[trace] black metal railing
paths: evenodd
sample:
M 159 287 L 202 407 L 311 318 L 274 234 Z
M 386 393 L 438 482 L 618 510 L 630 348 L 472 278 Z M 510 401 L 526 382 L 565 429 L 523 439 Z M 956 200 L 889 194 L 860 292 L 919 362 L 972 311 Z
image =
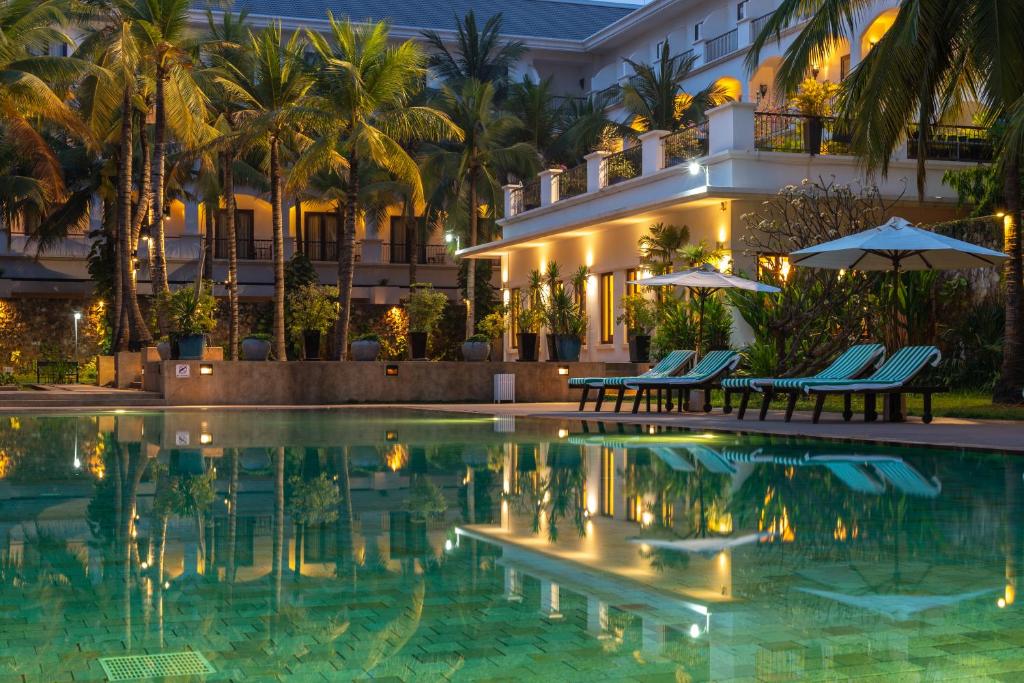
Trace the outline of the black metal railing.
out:
M 417 246 L 418 257 L 416 262 L 420 264 L 444 264 L 449 262 L 449 255 L 447 245 L 443 244 L 421 244 Z M 387 263 L 397 264 L 410 262 L 411 248 L 405 243 L 383 243 L 382 248 L 382 260 Z
M 708 125 L 706 121 L 688 127 L 665 137 L 664 142 L 664 167 L 668 167 L 686 163 L 690 160 L 708 155 Z
M 755 149 L 763 151 L 767 151 L 818 154 L 849 154 L 849 134 L 844 131 L 840 122 L 833 118 L 780 113 L 758 112 L 755 116 Z
M 561 173 L 558 177 L 558 196 L 560 200 L 565 199 L 583 194 L 587 192 L 587 168 L 586 164 L 580 164 Z
M 537 208 L 541 205 L 540 192 L 540 180 L 538 178 L 526 183 L 525 182 L 519 191 L 520 201 L 520 205 L 516 213 L 527 211 Z
M 990 162 L 993 157 L 993 144 L 989 129 L 975 126 L 953 126 L 942 125 L 931 127 L 925 146 L 925 158 L 933 160 L 965 161 L 972 162 Z M 908 127 L 907 154 L 909 159 L 918 159 L 920 144 L 917 124 Z
M 303 245 L 303 253 L 312 261 L 337 261 L 339 245 L 336 241 L 306 241 Z
M 237 259 L 242 260 L 273 260 L 273 240 L 267 239 L 242 239 L 237 241 Z M 214 242 L 214 258 L 226 260 L 229 256 L 229 240 L 225 238 L 216 238 Z
M 604 160 L 607 182 L 608 186 L 630 179 L 638 177 L 642 174 L 642 146 L 639 144 L 608 156 Z
M 66 384 L 79 382 L 79 362 L 71 360 L 39 360 L 36 364 L 36 380 L 37 384 Z
M 738 30 L 734 29 L 709 40 L 705 44 L 705 63 L 711 62 L 734 52 L 738 50 Z

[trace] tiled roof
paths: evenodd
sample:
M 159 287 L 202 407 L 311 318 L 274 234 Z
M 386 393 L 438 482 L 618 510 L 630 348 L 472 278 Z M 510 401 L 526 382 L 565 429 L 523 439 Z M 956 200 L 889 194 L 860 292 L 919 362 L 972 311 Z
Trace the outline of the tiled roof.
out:
M 437 30 L 454 29 L 456 21 L 472 9 L 476 14 L 479 25 L 495 14 L 503 13 L 503 35 L 545 38 L 583 39 L 634 10 L 634 8 L 591 2 L 544 0 L 288 0 L 234 0 L 233 9 L 247 8 L 250 14 L 277 16 L 295 19 L 325 19 L 328 9 L 337 17 L 347 16 L 354 20 L 388 20 L 392 25 Z M 224 7 L 210 3 L 215 10 Z M 202 8 L 207 3 L 196 3 Z

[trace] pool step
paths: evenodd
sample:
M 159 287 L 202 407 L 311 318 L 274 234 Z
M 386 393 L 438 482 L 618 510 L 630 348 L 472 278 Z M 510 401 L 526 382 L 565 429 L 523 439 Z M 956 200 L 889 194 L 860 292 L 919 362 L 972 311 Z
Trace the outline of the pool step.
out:
M 41 386 L 32 386 L 28 389 L 19 391 L 0 391 L 0 409 L 20 408 L 71 407 L 154 407 L 166 405 L 160 393 L 132 390 L 123 390 L 92 388 L 60 388 Z

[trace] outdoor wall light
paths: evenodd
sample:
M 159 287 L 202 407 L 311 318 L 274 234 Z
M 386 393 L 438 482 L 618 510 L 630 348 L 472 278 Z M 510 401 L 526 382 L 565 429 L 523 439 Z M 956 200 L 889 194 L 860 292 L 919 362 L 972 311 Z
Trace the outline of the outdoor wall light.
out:
M 568 430 L 564 428 L 560 428 L 558 431 L 558 438 L 567 438 L 569 434 Z
M 208 433 L 200 433 L 200 443 L 204 445 L 208 445 L 212 443 L 213 439 L 212 434 Z
M 690 175 L 695 176 L 699 174 L 703 169 L 705 177 L 705 185 L 710 186 L 710 181 L 709 168 L 695 160 L 689 162 L 687 167 Z
M 811 71 L 813 79 L 817 79 L 818 75 L 819 75 L 820 69 L 818 65 L 813 65 Z
M 399 367 L 396 365 L 387 365 L 385 369 L 385 375 L 389 377 L 399 376 Z
M 210 363 L 200 363 L 200 375 L 213 375 L 213 365 Z
M 561 376 L 565 376 L 569 374 L 569 367 L 567 366 L 559 366 L 558 369 L 558 374 Z
M 397 439 L 397 432 L 393 431 L 387 431 L 385 437 L 387 441 L 396 441 Z

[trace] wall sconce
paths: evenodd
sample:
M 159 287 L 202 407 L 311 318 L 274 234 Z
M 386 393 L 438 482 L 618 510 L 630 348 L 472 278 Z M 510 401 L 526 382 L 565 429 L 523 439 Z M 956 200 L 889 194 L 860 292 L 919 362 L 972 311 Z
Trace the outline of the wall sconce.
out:
M 562 439 L 567 438 L 569 434 L 568 430 L 564 428 L 560 428 L 558 431 L 558 438 Z
M 816 80 L 819 74 L 820 70 L 820 69 L 818 65 L 813 65 L 811 69 L 812 77 Z
M 559 366 L 558 369 L 558 374 L 561 376 L 567 376 L 569 373 L 569 367 L 567 366 Z
M 399 367 L 396 365 L 387 365 L 385 369 L 385 375 L 389 377 L 393 377 L 398 376 L 399 372 Z
M 200 375 L 213 375 L 213 365 L 210 363 L 200 363 Z
M 768 86 L 765 82 L 758 85 L 758 93 L 760 99 L 764 99 L 767 95 L 768 91 Z
M 208 433 L 200 433 L 200 443 L 204 445 L 208 445 L 212 443 L 213 439 L 212 434 Z
M 392 442 L 397 440 L 397 432 L 393 431 L 386 431 L 385 437 L 387 441 Z

